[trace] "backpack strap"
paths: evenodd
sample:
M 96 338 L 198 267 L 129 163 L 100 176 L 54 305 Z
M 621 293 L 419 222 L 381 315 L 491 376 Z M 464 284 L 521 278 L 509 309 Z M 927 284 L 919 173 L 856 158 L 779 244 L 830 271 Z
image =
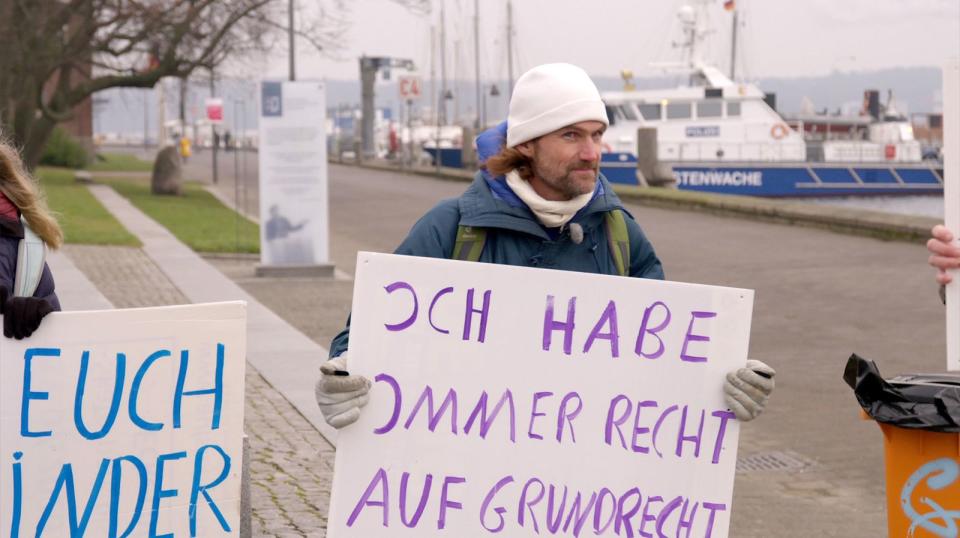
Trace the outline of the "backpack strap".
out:
M 625 219 L 621 210 L 613 210 L 606 213 L 604 218 L 611 255 L 619 276 L 628 276 L 630 260 L 630 243 Z M 456 240 L 451 259 L 463 261 L 479 261 L 486 239 L 486 229 L 462 225 L 458 225 Z
M 463 261 L 479 261 L 482 252 L 486 241 L 486 229 L 462 225 L 458 225 L 454 249 L 451 259 Z
M 32 230 L 25 219 L 21 217 L 25 237 L 19 241 L 13 296 L 32 297 L 36 290 L 41 279 L 45 262 L 46 245 Z
M 615 209 L 605 213 L 605 218 L 604 218 L 611 255 L 619 276 L 629 276 L 630 256 L 630 243 L 625 219 L 622 211 Z

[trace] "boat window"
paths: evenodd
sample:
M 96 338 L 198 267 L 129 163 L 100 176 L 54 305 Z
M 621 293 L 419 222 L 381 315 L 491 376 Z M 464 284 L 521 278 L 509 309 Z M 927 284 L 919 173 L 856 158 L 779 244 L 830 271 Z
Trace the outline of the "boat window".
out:
M 727 102 L 727 117 L 736 117 L 740 116 L 741 112 L 741 102 Z
M 615 108 L 617 107 L 605 103 L 605 108 L 609 123 L 611 126 L 617 124 Z
M 668 103 L 666 109 L 667 119 L 686 119 L 691 117 L 691 103 Z
M 722 114 L 722 101 L 702 101 L 697 103 L 697 114 L 698 118 L 707 118 L 720 117 Z
M 640 113 L 645 120 L 653 120 L 653 121 L 661 119 L 661 105 L 658 103 L 643 103 L 639 105 Z
M 634 110 L 632 105 L 628 103 L 620 106 L 619 108 L 621 113 L 627 120 L 634 121 L 639 120 Z
M 624 119 L 621 111 L 621 107 L 616 105 L 608 105 L 607 108 L 608 118 L 612 124 L 613 123 L 619 122 Z

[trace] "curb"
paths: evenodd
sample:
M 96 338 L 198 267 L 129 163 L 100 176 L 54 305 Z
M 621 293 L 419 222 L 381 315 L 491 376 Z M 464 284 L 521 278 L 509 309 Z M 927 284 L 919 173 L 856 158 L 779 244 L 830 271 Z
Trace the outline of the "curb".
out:
M 845 208 L 778 199 L 684 191 L 672 189 L 614 184 L 614 191 L 622 200 L 646 206 L 702 212 L 718 215 L 751 219 L 766 222 L 826 229 L 834 232 L 892 241 L 921 242 L 930 237 L 930 229 L 942 220 L 930 217 L 902 215 L 854 208 Z M 473 173 L 459 169 L 441 168 L 439 173 L 433 168 L 399 168 L 388 164 L 372 163 L 329 162 L 336 164 L 451 181 L 469 182 L 473 180 Z

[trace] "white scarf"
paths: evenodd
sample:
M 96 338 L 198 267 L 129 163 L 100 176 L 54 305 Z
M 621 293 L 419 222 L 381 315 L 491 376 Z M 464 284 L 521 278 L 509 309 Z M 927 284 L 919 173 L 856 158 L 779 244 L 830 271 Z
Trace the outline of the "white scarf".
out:
M 592 200 L 594 194 L 593 189 L 589 192 L 566 201 L 552 201 L 544 199 L 535 191 L 528 181 L 522 179 L 517 171 L 513 170 L 506 174 L 506 180 L 508 185 L 513 191 L 531 210 L 537 218 L 545 227 L 550 228 L 562 227 L 572 219 L 575 214 Z

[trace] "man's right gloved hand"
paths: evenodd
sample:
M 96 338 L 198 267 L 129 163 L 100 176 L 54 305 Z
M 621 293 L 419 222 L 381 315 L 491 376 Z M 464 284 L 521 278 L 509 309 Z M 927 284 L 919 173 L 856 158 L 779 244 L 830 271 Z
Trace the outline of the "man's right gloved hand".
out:
M 4 287 L 0 287 L 0 314 L 3 314 L 4 336 L 10 338 L 22 339 L 31 336 L 37 329 L 45 316 L 55 310 L 47 299 L 33 297 L 22 297 L 16 296 L 8 297 L 9 291 Z
M 327 423 L 338 429 L 353 423 L 359 418 L 360 410 L 368 401 L 368 393 L 371 386 L 370 380 L 361 376 L 348 374 L 347 365 L 347 355 L 345 353 L 324 363 L 321 367 L 321 376 L 315 387 L 315 394 L 318 405 Z

